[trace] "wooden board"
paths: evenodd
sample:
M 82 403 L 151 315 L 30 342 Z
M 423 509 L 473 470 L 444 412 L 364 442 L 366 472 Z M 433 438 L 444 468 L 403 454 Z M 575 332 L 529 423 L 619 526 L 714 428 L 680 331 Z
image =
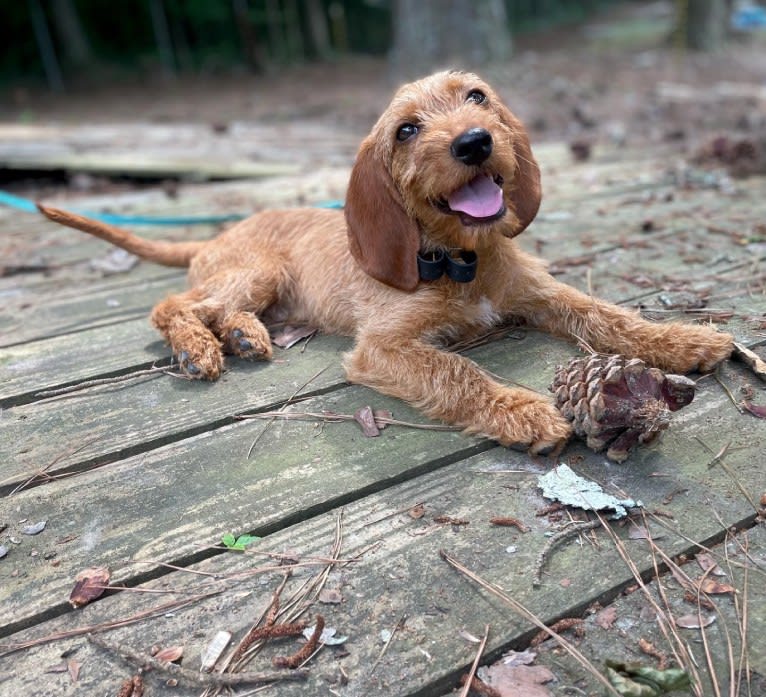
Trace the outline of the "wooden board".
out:
M 184 284 L 181 274 L 143 264 L 126 274 L 104 278 L 85 267 L 104 244 L 34 219 L 28 248 L 13 216 L 0 216 L 20 261 L 34 254 L 66 261 L 56 274 L 24 274 L 0 279 L 0 296 L 14 299 L 0 319 L 5 346 L 0 349 L 0 485 L 8 496 L 0 501 L 0 542 L 11 550 L 0 562 L 0 654 L 23 640 L 102 621 L 115 621 L 205 587 L 226 592 L 108 634 L 144 652 L 153 644 L 185 646 L 184 665 L 196 671 L 202 649 L 215 631 L 226 628 L 240 638 L 269 601 L 283 571 L 258 553 L 296 553 L 307 565 L 296 567 L 284 598 L 315 574 L 329 554 L 342 517 L 341 557 L 356 560 L 332 567 L 326 586 L 340 592 L 341 604 L 313 602 L 306 616 L 320 612 L 349 640 L 339 649 L 324 648 L 311 663 L 308 684 L 279 684 L 278 694 L 441 695 L 452 689 L 477 652 L 469 636 L 491 629 L 484 663 L 528 642 L 535 628 L 442 561 L 438 551 L 444 548 L 486 580 L 500 585 L 545 621 L 583 612 L 591 602 L 609 603 L 634 580 L 604 532 L 563 543 L 546 561 L 541 588 L 532 587 L 531 575 L 549 534 L 567 522 L 533 515 L 544 503 L 535 478 L 554 464 L 455 433 L 391 426 L 375 439 L 364 438 L 355 422 L 238 421 L 236 415 L 279 408 L 297 394 L 310 396 L 289 410 L 350 413 L 364 405 L 390 409 L 400 420 L 430 424 L 406 405 L 345 382 L 340 359 L 350 340 L 319 335 L 302 350 L 279 351 L 272 365 L 230 360 L 230 371 L 216 384 L 193 383 L 165 375 L 84 389 L 67 396 L 44 398 L 42 390 L 118 376 L 169 358 L 167 350 L 142 315 L 155 298 Z M 614 301 L 642 305 L 659 316 L 697 316 L 681 308 L 663 314 L 662 294 L 709 289 L 708 305 L 733 311 L 726 327 L 756 347 L 764 308 L 761 284 L 764 251 L 755 231 L 765 209 L 757 180 L 743 183 L 736 198 L 707 187 L 675 187 L 655 153 L 603 155 L 575 166 L 561 145 L 541 150 L 548 195 L 540 218 L 520 242 L 552 260 L 559 278 Z M 732 405 L 750 384 L 756 402 L 766 401 L 751 373 L 736 364 L 726 364 L 719 375 L 732 397 L 713 379 L 703 380 L 694 403 L 677 414 L 662 440 L 619 466 L 573 442 L 561 457 L 580 472 L 659 511 L 663 547 L 671 556 L 719 541 L 729 525 L 752 525 L 762 480 L 760 449 L 766 424 Z M 0 657 L 0 685 L 14 694 L 116 693 L 120 682 L 134 671 L 80 636 Z M 307 203 L 343 193 L 347 169 L 338 168 L 294 178 L 183 188 L 178 200 L 147 196 L 155 210 L 217 210 Z M 574 344 L 522 331 L 469 352 L 470 358 L 503 378 L 546 391 L 555 366 L 576 353 Z M 77 611 L 67 605 L 68 592 L 79 569 L 109 564 L 115 583 L 129 586 Z M 228 532 L 264 536 L 246 556 L 221 549 L 220 538 Z M 627 539 L 628 528 L 615 527 L 643 574 L 653 565 L 645 543 Z M 115 196 L 68 202 L 142 212 L 141 200 Z M 154 694 L 198 695 L 202 689 L 184 683 L 173 689 L 157 673 L 146 676 Z M 82 669 L 75 685 L 68 673 L 42 672 L 71 648 Z M 531 532 L 489 525 L 491 515 L 517 515 Z M 292 651 L 296 642 L 273 644 L 251 667 L 268 670 L 273 653 Z M 23 535 L 22 526 L 44 519 L 47 527 L 37 536 Z M 468 525 L 438 523 L 439 515 L 468 520 Z M 407 511 L 424 501 L 423 516 Z M 653 229 L 638 232 L 649 214 Z M 351 681 L 341 686 L 341 666 Z M 714 460 L 724 450 L 724 467 Z
M 500 587 L 546 622 L 580 613 L 594 601 L 608 602 L 634 580 L 605 534 L 597 535 L 598 544 L 566 544 L 550 558 L 541 588 L 532 586 L 530 573 L 554 524 L 532 513 L 546 503 L 536 488 L 536 474 L 545 470 L 525 456 L 497 448 L 360 499 L 339 509 L 272 534 L 254 547 L 255 556 L 228 553 L 189 567 L 196 572 L 214 573 L 228 592 L 159 620 L 111 632 L 108 637 L 146 652 L 151 644 L 184 645 L 186 666 L 198 666 L 200 651 L 215 631 L 225 629 L 240 637 L 264 607 L 279 581 L 279 567 L 268 576 L 253 570 L 268 563 L 259 553 L 287 551 L 303 560 L 328 556 L 340 519 L 343 542 L 338 556 L 357 561 L 334 570 L 326 586 L 340 591 L 341 605 L 314 604 L 309 614 L 320 612 L 339 633 L 350 636 L 339 660 L 329 647 L 319 654 L 311 670 L 308 685 L 280 686 L 280 694 L 320 694 L 329 673 L 338 673 L 338 659 L 349 679 L 346 694 L 435 694 L 452 686 L 474 657 L 476 646 L 464 634 L 481 635 L 486 624 L 492 628 L 486 658 L 491 659 L 510 647 L 529 639 L 536 630 L 495 598 L 445 564 L 438 555 L 442 548 L 484 579 Z M 621 471 L 620 488 L 652 507 L 679 484 L 689 486 L 685 497 L 665 506 L 679 518 L 668 524 L 662 546 L 669 555 L 695 548 L 688 538 L 710 544 L 723 534 L 722 525 L 708 513 L 714 509 L 725 525 L 752 518 L 751 511 L 724 473 L 700 470 L 700 454 L 690 452 L 682 463 L 646 457 Z M 29 684 L 31 665 L 52 662 L 62 650 L 78 646 L 78 661 L 91 668 L 81 674 L 81 690 L 104 683 L 99 667 L 106 658 L 81 637 L 31 650 L 13 658 L 19 672 L 10 684 L 19 689 Z M 45 633 L 123 618 L 166 601 L 168 597 L 122 592 L 83 610 L 46 623 Z M 172 597 L 217 586 L 213 579 L 178 572 L 141 587 L 161 589 Z M 576 448 L 571 454 L 587 458 L 577 469 L 606 484 L 615 476 L 613 468 Z M 490 526 L 489 517 L 499 514 L 518 515 L 532 530 L 528 533 Z M 759 468 L 735 455 L 731 459 L 745 487 L 759 480 Z M 641 570 L 650 569 L 652 561 L 643 541 L 624 542 Z M 168 539 L 182 545 L 191 531 L 176 524 Z M 299 568 L 289 590 L 305 582 L 313 568 Z M 42 633 L 36 628 L 13 637 L 6 647 Z M 441 515 L 468 521 L 465 525 L 439 524 L 435 519 Z M 424 517 L 414 518 L 407 512 L 417 503 L 424 502 Z M 267 670 L 269 652 L 252 667 Z M 68 676 L 52 676 L 51 684 L 64 685 Z M 386 632 L 396 633 L 383 655 Z M 192 687 L 181 688 L 177 695 L 197 694 Z M 623 540 L 628 530 L 615 528 Z M 119 677 L 130 675 L 124 667 Z

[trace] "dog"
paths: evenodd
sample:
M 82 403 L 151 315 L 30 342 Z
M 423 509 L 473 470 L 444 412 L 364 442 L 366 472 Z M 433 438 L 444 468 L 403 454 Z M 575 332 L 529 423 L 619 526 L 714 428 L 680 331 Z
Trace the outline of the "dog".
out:
M 40 211 L 53 221 L 93 234 L 152 262 L 188 268 L 189 290 L 169 297 L 155 306 L 150 319 L 170 345 L 183 372 L 191 378 L 216 380 L 223 370 L 223 353 L 268 360 L 273 353 L 266 323 L 275 319 L 315 326 L 325 332 L 353 336 L 356 344 L 343 361 L 349 379 L 410 403 L 431 417 L 508 445 L 521 445 L 538 454 L 562 446 L 572 428 L 546 396 L 521 388 L 502 385 L 466 357 L 443 349 L 449 342 L 479 336 L 510 316 L 522 318 L 527 325 L 562 337 L 577 338 L 599 352 L 623 354 L 675 373 L 709 370 L 732 353 L 732 337 L 706 326 L 645 321 L 635 312 L 593 298 L 558 281 L 547 272 L 545 262 L 521 250 L 513 239 L 534 220 L 541 201 L 540 173 L 523 126 L 488 84 L 472 73 L 447 71 L 402 86 L 362 143 L 351 172 L 344 211 L 315 208 L 261 211 L 206 242 L 148 242 L 124 230 L 42 205 Z

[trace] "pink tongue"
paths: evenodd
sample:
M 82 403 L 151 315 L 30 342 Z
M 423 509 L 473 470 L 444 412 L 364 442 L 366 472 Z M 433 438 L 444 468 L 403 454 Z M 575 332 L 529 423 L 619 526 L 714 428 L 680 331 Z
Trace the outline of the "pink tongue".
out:
M 484 218 L 496 215 L 503 205 L 503 197 L 502 190 L 489 175 L 480 175 L 467 184 L 451 194 L 448 198 L 449 207 L 454 211 L 459 211 L 476 218 Z

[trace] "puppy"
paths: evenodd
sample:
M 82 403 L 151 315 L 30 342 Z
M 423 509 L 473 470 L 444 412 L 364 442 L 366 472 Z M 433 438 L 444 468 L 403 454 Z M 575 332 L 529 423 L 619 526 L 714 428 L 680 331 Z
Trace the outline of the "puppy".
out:
M 223 369 L 223 353 L 268 360 L 273 352 L 264 319 L 275 318 L 316 326 L 325 332 L 354 336 L 356 345 L 344 360 L 349 379 L 411 403 L 429 416 L 506 444 L 524 444 L 537 453 L 557 446 L 570 436 L 570 425 L 544 395 L 499 384 L 466 357 L 439 348 L 450 342 L 479 335 L 512 315 L 524 319 L 528 325 L 563 337 L 578 337 L 599 352 L 623 354 L 676 373 L 710 369 L 732 352 L 732 337 L 705 326 L 649 323 L 631 311 L 594 299 L 552 278 L 542 261 L 520 250 L 513 239 L 533 221 L 541 201 L 540 173 L 523 126 L 491 88 L 476 75 L 459 72 L 441 72 L 400 88 L 361 146 L 351 173 L 344 212 L 322 209 L 269 210 L 254 215 L 207 242 L 172 243 L 147 241 L 120 229 L 41 205 L 40 210 L 50 219 L 97 236 L 153 262 L 189 268 L 189 290 L 161 301 L 150 316 L 177 356 L 181 369 L 192 378 L 216 379 Z

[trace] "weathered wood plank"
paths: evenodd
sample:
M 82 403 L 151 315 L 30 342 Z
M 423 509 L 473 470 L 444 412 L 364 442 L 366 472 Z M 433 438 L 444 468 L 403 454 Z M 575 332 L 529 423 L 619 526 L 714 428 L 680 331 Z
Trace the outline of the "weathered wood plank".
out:
M 120 449 L 111 458 L 119 458 L 133 447 L 153 447 L 152 452 L 14 496 L 18 510 L 31 520 L 46 515 L 74 526 L 64 531 L 86 537 L 98 527 L 103 564 L 150 547 L 153 558 L 169 561 L 191 556 L 200 544 L 212 544 L 227 524 L 241 531 L 263 530 L 282 516 L 288 521 L 328 502 L 351 496 L 340 491 L 338 482 L 354 481 L 353 472 L 367 471 L 382 478 L 359 486 L 378 488 L 390 484 L 392 477 L 412 476 L 439 461 L 461 457 L 472 442 L 442 432 L 429 438 L 422 432 L 386 431 L 381 439 L 362 440 L 355 425 L 327 425 L 319 431 L 312 425 L 278 421 L 268 427 L 259 422 L 218 428 L 190 440 L 181 429 L 200 421 L 202 429 L 253 406 L 252 398 L 236 404 L 222 402 L 215 410 L 208 402 L 201 417 L 192 411 L 179 426 L 170 413 L 160 425 L 134 414 L 126 427 L 108 414 L 103 414 L 110 444 L 99 442 L 60 459 L 47 472 L 53 476 L 102 455 L 111 447 Z M 676 471 L 699 477 L 701 462 L 713 458 L 695 438 L 702 438 L 714 452 L 724 444 L 711 441 L 709 434 L 730 432 L 730 422 L 737 421 L 737 445 L 753 443 L 766 434 L 766 424 L 749 416 L 739 416 L 716 383 L 709 382 L 692 406 L 677 414 L 671 431 L 657 448 L 636 452 L 627 468 L 599 470 L 599 478 L 620 475 L 621 486 L 632 492 L 650 467 L 666 471 L 671 478 L 652 485 L 666 492 L 693 486 L 677 478 Z M 550 350 L 550 341 L 541 339 L 504 345 L 497 343 L 474 354 L 495 372 L 544 391 L 556 364 L 571 348 L 559 343 L 557 355 Z M 419 420 L 404 404 L 361 388 L 341 390 L 296 406 L 293 411 L 352 413 L 365 404 L 391 409 L 404 421 Z M 180 545 L 177 540 L 165 547 L 166 532 L 178 516 L 194 518 L 183 525 L 195 548 Z M 103 425 L 81 406 L 72 415 L 85 421 L 85 427 L 71 444 L 81 445 Z M 90 546 L 69 550 L 69 565 L 62 572 L 95 561 Z M 141 482 L 140 510 L 119 502 L 129 499 L 137 481 Z M 48 451 L 62 455 L 69 441 L 63 434 Z M 590 466 L 605 467 L 602 456 L 588 455 Z M 256 454 L 248 461 L 247 452 L 257 438 Z M 253 392 L 251 387 L 238 384 L 235 393 Z M 258 500 L 256 519 L 249 518 L 254 500 Z M 39 445 L 22 443 L 34 453 L 41 453 Z M 254 465 L 258 468 L 255 482 L 248 477 Z M 162 439 L 184 438 L 161 447 Z M 134 429 L 143 434 L 143 440 L 133 441 Z M 106 531 L 102 520 L 109 518 L 113 527 Z M 166 508 L 169 499 L 177 502 L 171 511 Z M 145 390 L 132 402 L 146 400 Z M 44 585 L 54 583 L 50 570 Z M 32 608 L 27 598 L 18 607 Z M 209 464 L 226 462 L 224 470 Z M 280 470 L 289 463 L 293 474 Z M 750 460 L 747 469 L 759 467 Z M 23 588 L 31 580 L 23 576 Z M 715 485 L 705 481 L 703 489 Z M 308 486 L 304 494 L 295 493 Z
M 150 275 L 133 273 L 83 285 L 77 284 L 77 289 L 71 288 L 72 274 L 68 274 L 69 284 L 65 283 L 60 292 L 44 298 L 22 294 L 0 312 L 0 347 L 30 342 L 128 320 L 148 317 L 151 308 L 161 299 L 173 292 L 180 292 L 186 288 L 185 272 L 153 268 L 146 264 L 142 267 L 148 270 Z
M 40 467 L 50 467 L 50 473 L 114 460 L 137 451 L 145 451 L 172 440 L 185 437 L 230 421 L 235 414 L 264 408 L 284 401 L 305 383 L 305 392 L 326 389 L 344 383 L 340 354 L 350 346 L 347 340 L 330 336 L 312 341 L 308 351 L 277 352 L 276 359 L 270 362 L 250 362 L 234 359 L 229 362 L 237 367 L 215 382 L 198 382 L 161 374 L 155 379 L 127 382 L 6 409 L 0 421 L 0 459 L 7 463 L 3 473 L 5 482 L 27 477 Z M 98 330 L 103 334 L 113 329 L 116 354 L 122 345 L 118 340 L 127 323 Z M 125 361 L 109 355 L 107 361 L 124 367 Z M 71 338 L 64 335 L 45 344 L 51 346 Z M 40 362 L 55 362 L 57 356 L 48 354 Z M 157 350 L 159 346 L 150 345 L 145 351 Z M 42 436 L 57 433 L 55 440 Z
M 19 518 L 49 520 L 44 536 L 24 537 L 0 569 L 0 602 L 6 610 L 0 622 L 0 634 L 11 625 L 26 624 L 53 605 L 61 607 L 74 572 L 89 565 L 115 566 L 114 582 L 134 582 L 164 562 L 179 564 L 210 551 L 226 532 L 264 534 L 456 460 L 492 445 L 484 440 L 465 438 L 454 432 L 420 430 L 391 426 L 378 438 L 365 438 L 356 422 L 319 425 L 305 422 L 252 420 L 225 427 L 127 459 L 105 469 L 63 479 L 48 486 L 14 495 L 7 503 L 13 505 Z M 354 387 L 303 402 L 291 411 L 352 413 L 365 406 L 391 410 L 399 420 L 422 424 L 428 420 L 397 400 L 388 399 L 366 388 Z M 27 590 L 31 582 L 46 587 L 46 594 L 30 598 Z M 75 536 L 63 546 L 54 541 L 64 537 Z M 127 559 L 139 560 L 139 565 L 122 566 Z M 56 567 L 50 565 L 50 554 L 55 554 Z
M 27 398 L 35 392 L 111 374 L 140 366 L 146 366 L 168 357 L 169 353 L 145 317 L 104 327 L 99 327 L 36 342 L 3 348 L 0 352 L 0 400 L 7 404 L 21 395 Z
M 117 153 L 106 155 L 49 152 L 41 154 L 0 153 L 0 167 L 10 170 L 22 171 L 56 171 L 152 179 L 177 177 L 198 181 L 208 179 L 215 180 L 281 176 L 300 173 L 300 165 L 281 162 L 234 161 L 226 163 L 212 162 L 205 157 L 183 156 L 168 157 L 134 153 Z
M 268 175 L 273 169 L 283 171 L 289 166 L 294 169 L 304 168 L 318 161 L 329 162 L 352 159 L 364 134 L 334 127 L 316 120 L 302 119 L 285 123 L 260 123 L 235 121 L 216 131 L 207 123 L 175 122 L 171 124 L 135 121 L 118 123 L 58 124 L 41 126 L 33 124 L 0 124 L 0 165 L 18 170 L 55 168 L 124 174 L 134 172 L 142 159 L 152 165 L 149 171 L 153 176 L 157 168 L 163 174 L 201 178 L 207 176 L 233 176 L 233 171 L 243 171 L 248 176 Z M 291 147 L 286 164 L 285 141 L 290 141 Z M 80 164 L 84 160 L 90 167 L 83 170 Z M 125 169 L 114 169 L 124 161 Z
M 703 694 L 748 694 L 757 695 L 766 694 L 766 585 L 763 580 L 766 557 L 766 529 L 760 525 L 743 531 L 712 548 L 712 553 L 725 577 L 711 576 L 714 581 L 735 587 L 735 594 L 709 595 L 715 607 L 700 610 L 704 618 L 715 616 L 713 623 L 705 629 L 706 650 L 700 630 L 679 628 L 678 633 L 699 669 Z M 671 647 L 662 633 L 653 608 L 644 594 L 639 591 L 618 598 L 611 606 L 616 621 L 613 627 L 599 626 L 595 614 L 585 619 L 585 637 L 577 641 L 578 648 L 594 664 L 601 667 L 606 659 L 628 663 L 637 661 L 648 667 L 656 667 L 656 660 L 641 652 L 638 643 L 640 638 L 668 657 L 672 655 Z M 539 648 L 538 662 L 551 668 L 558 680 L 556 687 L 563 689 L 568 685 L 576 685 L 594 695 L 603 694 L 594 681 L 569 657 L 554 649 L 554 642 L 548 641 Z M 677 618 L 696 616 L 696 605 L 684 600 L 684 590 L 670 574 L 647 585 L 655 603 L 670 616 Z M 696 583 L 705 575 L 696 563 L 683 565 L 682 570 Z M 715 688 L 705 654 L 708 651 L 715 671 Z M 746 647 L 742 650 L 742 636 L 747 636 Z M 662 549 L 665 543 L 661 538 L 657 543 Z M 741 684 L 740 691 L 736 691 L 735 684 Z M 660 585 L 664 594 L 658 594 Z
M 308 392 L 326 389 L 344 384 L 340 355 L 351 346 L 350 340 L 341 337 L 321 336 L 312 340 L 305 352 L 295 348 L 289 351 L 277 351 L 275 360 L 269 363 L 232 360 L 233 369 L 215 383 L 203 383 L 164 376 L 148 381 L 111 386 L 5 409 L 0 424 L 0 455 L 7 463 L 3 479 L 8 482 L 29 476 L 34 470 L 55 460 L 48 473 L 114 460 L 137 448 L 148 449 L 162 442 L 192 435 L 195 431 L 220 425 L 236 415 L 286 401 L 302 384 Z M 499 375 L 513 371 L 513 378 L 538 389 L 546 390 L 556 364 L 576 350 L 570 343 L 531 333 L 525 338 L 509 338 L 472 351 L 469 356 Z M 113 328 L 116 338 L 129 323 L 92 331 L 100 336 Z M 78 337 L 63 336 L 43 343 L 50 345 L 72 341 Z M 55 362 L 56 354 L 50 354 L 37 365 L 37 371 L 44 373 L 45 361 Z M 62 435 L 55 440 L 39 438 L 52 430 Z M 17 360 L 26 371 L 32 356 Z M 125 364 L 115 356 L 116 366 Z M 80 365 L 73 354 L 73 366 Z
M 351 680 L 344 695 L 437 695 L 451 687 L 476 654 L 476 645 L 461 637 L 463 630 L 479 636 L 487 623 L 492 628 L 485 660 L 491 660 L 512 644 L 526 641 L 536 631 L 496 599 L 445 565 L 437 553 L 443 548 L 488 581 L 499 585 L 546 622 L 580 613 L 593 601 L 607 602 L 633 579 L 606 536 L 597 532 L 598 546 L 565 544 L 550 558 L 541 588 L 533 588 L 530 571 L 555 524 L 532 513 L 544 504 L 533 476 L 542 470 L 524 455 L 497 448 L 348 504 L 344 510 L 342 559 L 361 555 L 358 561 L 331 574 L 327 586 L 341 591 L 342 604 L 313 606 L 308 616 L 320 611 L 341 634 L 349 634 L 345 657 L 337 659 L 327 648 L 314 661 L 308 686 L 280 686 L 280 694 L 325 694 L 327 675 L 337 675 L 338 659 Z M 723 469 L 705 467 L 709 455 L 689 437 L 731 430 L 731 414 L 722 395 L 709 389 L 694 416 L 678 420 L 661 447 L 644 451 L 626 465 L 615 466 L 574 446 L 568 453 L 582 473 L 639 499 L 650 509 L 660 505 L 674 515 L 677 522 L 668 526 L 661 546 L 670 556 L 694 547 L 692 543 L 716 540 L 727 526 L 752 518 L 752 509 Z M 203 646 L 216 630 L 225 629 L 240 637 L 267 602 L 279 578 L 270 581 L 256 576 L 219 597 L 161 619 L 112 632 L 110 638 L 146 651 L 152 643 L 185 645 L 185 665 L 196 668 Z M 337 510 L 270 535 L 255 547 L 255 551 L 327 557 L 335 533 Z M 6 645 L 34 636 L 96 622 L 119 619 L 160 603 L 156 596 L 123 593 L 6 639 Z M 9 684 L 22 691 L 37 674 L 33 667 L 53 663 L 62 650 L 78 646 L 78 660 L 89 666 L 96 664 L 97 652 L 80 637 L 12 656 L 15 673 Z M 223 555 L 189 567 L 225 578 L 263 563 L 260 557 Z M 762 474 L 750 448 L 732 451 L 726 462 L 746 489 L 762 483 Z M 199 576 L 175 572 L 146 586 L 181 593 L 201 584 Z M 640 570 L 651 569 L 651 556 L 641 540 L 627 540 L 627 529 L 616 528 Z M 531 528 L 531 533 L 489 526 L 489 517 L 499 514 L 517 515 Z M 81 673 L 81 689 L 105 688 L 118 680 L 92 668 Z M 764 423 L 747 418 L 739 435 L 744 442 L 754 443 Z M 187 543 L 186 526 L 175 525 L 163 544 Z M 435 523 L 439 514 L 470 521 L 463 527 Z M 416 503 L 425 502 L 425 516 L 416 520 L 405 512 Z M 285 653 L 283 644 L 256 661 L 252 668 L 265 669 L 274 650 Z M 398 628 L 384 655 L 381 631 Z M 291 589 L 306 581 L 308 571 L 298 570 Z M 687 492 L 662 505 L 661 500 L 681 487 Z M 178 695 L 198 694 L 193 687 L 180 687 Z M 251 519 L 260 519 L 260 510 L 250 508 Z M 66 678 L 51 676 L 51 684 L 60 685 Z M 157 540 L 142 552 L 151 555 Z M 721 525 L 709 511 L 720 515 Z

